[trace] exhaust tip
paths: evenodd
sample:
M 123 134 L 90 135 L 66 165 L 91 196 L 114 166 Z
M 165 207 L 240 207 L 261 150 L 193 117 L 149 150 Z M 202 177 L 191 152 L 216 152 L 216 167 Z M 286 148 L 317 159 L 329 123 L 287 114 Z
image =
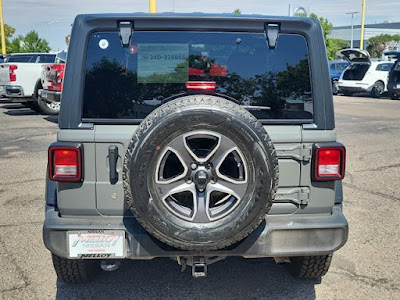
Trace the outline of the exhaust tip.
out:
M 108 260 L 104 260 L 102 261 L 101 262 L 101 268 L 105 271 L 109 272 L 117 270 L 121 263 L 118 261 Z

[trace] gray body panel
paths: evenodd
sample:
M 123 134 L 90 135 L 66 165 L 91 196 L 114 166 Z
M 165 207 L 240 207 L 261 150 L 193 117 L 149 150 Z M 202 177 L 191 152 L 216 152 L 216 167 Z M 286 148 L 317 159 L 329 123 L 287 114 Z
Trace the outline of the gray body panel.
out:
M 193 252 L 170 249 L 166 250 L 152 239 L 136 221 L 126 204 L 122 182 L 122 166 L 124 157 L 131 138 L 140 123 L 121 120 L 100 123 L 82 119 L 83 96 L 86 48 L 90 34 L 94 31 L 118 30 L 118 21 L 132 21 L 135 30 L 188 30 L 256 32 L 263 32 L 265 23 L 280 23 L 280 32 L 298 34 L 306 38 L 309 50 L 314 106 L 314 122 L 306 124 L 281 124 L 275 120 L 263 123 L 276 149 L 280 171 L 277 195 L 265 222 L 241 243 L 230 250 L 212 251 L 213 255 L 233 255 L 251 257 L 314 255 L 331 253 L 341 247 L 347 240 L 347 222 L 341 211 L 342 195 L 341 181 L 316 182 L 312 180 L 313 144 L 318 143 L 331 143 L 336 141 L 331 85 L 321 28 L 317 20 L 306 18 L 294 18 L 255 16 L 234 17 L 230 15 L 213 16 L 207 15 L 170 15 L 123 14 L 119 15 L 81 15 L 75 19 L 68 56 L 75 58 L 67 62 L 59 120 L 58 143 L 81 144 L 83 149 L 83 182 L 57 183 L 47 180 L 46 202 L 47 208 L 44 229 L 44 241 L 49 250 L 63 257 L 67 257 L 66 232 L 72 230 L 120 229 L 126 231 L 127 250 L 126 257 L 140 259 L 162 256 L 197 255 Z M 118 149 L 117 169 L 118 179 L 116 183 L 110 183 L 108 148 L 115 145 Z
M 84 181 L 80 183 L 58 183 L 58 207 L 61 214 L 66 217 L 77 215 L 96 215 L 113 216 L 124 215 L 127 209 L 125 202 L 122 181 L 122 164 L 128 144 L 137 127 L 133 125 L 94 125 L 93 129 L 79 130 L 60 130 L 58 136 L 58 142 L 69 143 L 81 142 L 84 149 Z M 329 213 L 335 201 L 335 182 L 322 182 L 316 183 L 311 181 L 311 149 L 314 142 L 335 142 L 335 131 L 312 131 L 306 135 L 308 143 L 303 143 L 303 131 L 301 126 L 276 126 L 265 126 L 277 150 L 280 174 L 276 202 L 288 204 L 274 207 L 269 214 L 310 213 Z M 108 149 L 110 145 L 118 146 L 118 158 L 117 162 L 118 182 L 110 184 L 108 160 Z M 298 195 L 297 189 L 303 189 L 302 195 Z M 298 197 L 299 201 L 293 201 L 294 197 Z

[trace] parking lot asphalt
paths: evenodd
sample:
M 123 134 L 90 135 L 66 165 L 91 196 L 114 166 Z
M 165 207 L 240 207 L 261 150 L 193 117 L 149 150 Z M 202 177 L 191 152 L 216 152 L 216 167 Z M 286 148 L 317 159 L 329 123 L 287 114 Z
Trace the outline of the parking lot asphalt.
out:
M 254 259 L 230 258 L 210 266 L 208 278 L 193 279 L 189 269 L 182 273 L 176 262 L 168 259 L 157 259 L 149 261 L 126 261 L 117 271 L 109 273 L 102 271 L 95 281 L 87 284 L 71 285 L 58 282 L 52 266 L 50 254 L 43 245 L 41 232 L 44 215 L 44 193 L 48 145 L 56 139 L 57 118 L 40 115 L 21 105 L 0 100 L 0 269 L 0 299 L 221 299 L 400 299 L 399 239 L 400 197 L 398 190 L 400 183 L 400 101 L 354 97 L 335 96 L 336 121 L 338 140 L 347 146 L 347 168 L 344 183 L 344 211 L 350 226 L 349 240 L 345 246 L 335 253 L 330 271 L 322 280 L 298 280 L 291 277 L 284 266 L 276 265 L 272 259 Z

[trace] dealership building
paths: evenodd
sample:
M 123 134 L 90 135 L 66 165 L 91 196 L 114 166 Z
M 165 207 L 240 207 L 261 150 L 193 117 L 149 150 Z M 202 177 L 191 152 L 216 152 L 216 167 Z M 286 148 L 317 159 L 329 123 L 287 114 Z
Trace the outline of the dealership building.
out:
M 385 23 L 371 24 L 366 24 L 364 27 L 364 49 L 368 48 L 367 47 L 367 40 L 372 37 L 383 34 L 388 34 L 392 35 L 396 34 L 400 34 L 400 22 L 383 22 Z M 327 37 L 332 38 L 345 40 L 351 42 L 351 26 L 339 26 L 334 28 L 333 26 L 331 34 Z M 361 25 L 354 25 L 353 30 L 353 48 L 360 48 Z M 400 43 L 393 43 L 388 50 L 400 50 Z

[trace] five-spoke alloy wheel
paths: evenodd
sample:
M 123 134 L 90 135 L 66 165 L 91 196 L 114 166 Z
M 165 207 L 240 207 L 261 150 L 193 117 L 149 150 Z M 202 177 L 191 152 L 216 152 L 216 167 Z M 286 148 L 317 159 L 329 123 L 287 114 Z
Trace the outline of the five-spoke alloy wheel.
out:
M 243 154 L 232 140 L 225 136 L 211 131 L 194 131 L 178 136 L 169 143 L 160 157 L 155 175 L 157 191 L 165 206 L 178 217 L 190 221 L 200 223 L 206 223 L 220 219 L 233 211 L 244 197 L 248 186 L 247 177 L 247 164 Z

